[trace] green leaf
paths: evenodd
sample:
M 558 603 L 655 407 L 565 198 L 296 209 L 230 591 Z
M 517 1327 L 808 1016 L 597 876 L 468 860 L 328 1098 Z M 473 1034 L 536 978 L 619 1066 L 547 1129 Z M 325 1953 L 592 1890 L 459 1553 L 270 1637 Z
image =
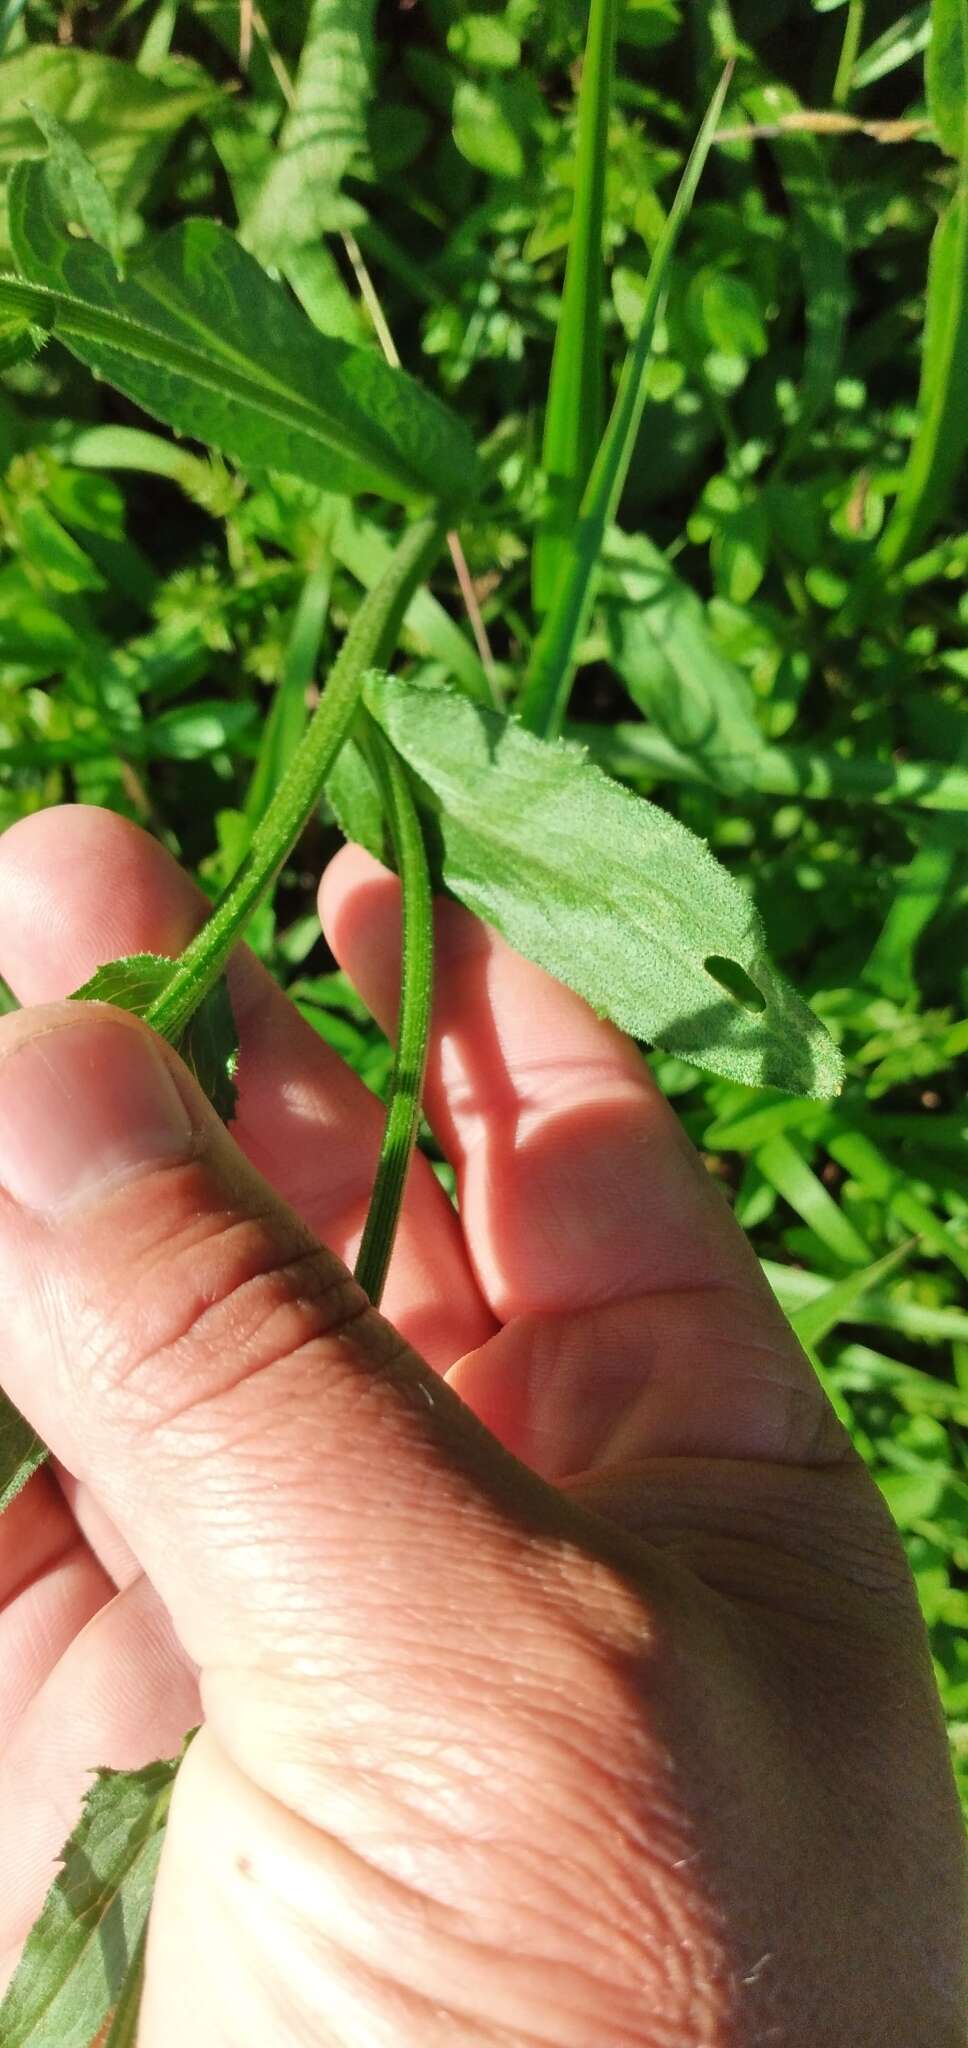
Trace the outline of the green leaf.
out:
M 929 0 L 924 0 L 924 4 L 915 6 L 889 25 L 868 47 L 854 64 L 851 79 L 852 89 L 860 90 L 892 72 L 924 50 L 931 40 L 931 11 Z
M 242 240 L 261 260 L 276 265 L 287 252 L 315 242 L 324 231 L 353 224 L 363 217 L 361 208 L 341 197 L 341 183 L 348 172 L 366 170 L 367 160 L 366 112 L 372 88 L 375 0 L 312 0 L 290 107 L 287 111 L 270 164 L 243 219 Z
M 746 674 L 722 652 L 707 624 L 701 601 L 676 574 L 659 550 L 644 535 L 628 536 L 615 531 L 610 535 L 604 565 L 610 588 L 614 578 L 624 601 L 608 607 L 612 660 L 633 699 L 675 745 L 698 759 L 723 789 L 738 790 L 748 785 L 749 761 L 764 745 L 754 712 L 753 693 Z
M 47 1449 L 31 1426 L 19 1413 L 0 1388 L 0 1515 L 4 1512 L 47 1458 Z
M 777 1134 L 755 1152 L 756 1164 L 763 1176 L 784 1198 L 818 1239 L 842 1262 L 850 1266 L 865 1266 L 870 1263 L 871 1249 L 844 1211 L 833 1199 L 790 1138 L 784 1134 Z
M 935 1213 L 910 1187 L 908 1175 L 898 1167 L 861 1131 L 848 1130 L 832 1134 L 826 1141 L 830 1154 L 877 1199 L 885 1204 L 904 1228 L 916 1233 L 927 1247 L 947 1258 L 964 1277 L 968 1279 L 968 1245 L 956 1233 L 956 1226 L 942 1221 Z
M 5 2048 L 89 2048 L 117 2003 L 147 1920 L 178 1759 L 152 1764 L 137 1772 L 98 1771 L 79 1823 L 62 1852 L 62 1867 L 49 1891 L 41 1916 L 29 1934 L 20 1962 L 0 2008 L 0 2036 Z
M 26 158 L 40 155 L 36 125 L 38 109 L 53 117 L 90 162 L 113 202 L 123 212 L 137 204 L 179 127 L 221 95 L 199 72 L 190 74 L 191 83 L 174 88 L 139 73 L 129 64 L 77 47 L 34 42 L 0 62 L 0 192 L 7 172 Z M 0 250 L 8 247 L 5 203 L 0 208 Z
M 863 753 L 837 754 L 830 749 L 807 745 L 765 745 L 737 768 L 736 787 L 766 795 L 802 796 L 815 801 L 830 798 L 890 805 L 909 804 L 951 814 L 951 827 L 963 844 L 967 834 L 964 821 L 968 805 L 968 769 L 936 760 L 905 760 L 898 762 Z M 569 724 L 569 734 L 582 742 L 609 773 L 633 780 L 642 773 L 679 782 L 709 783 L 712 778 L 699 758 L 688 754 L 652 727 L 619 721 L 612 725 Z
M 532 123 L 540 103 L 533 81 L 527 73 L 517 73 L 513 76 L 493 76 L 486 85 L 470 79 L 461 79 L 455 89 L 453 104 L 453 134 L 456 147 L 465 158 L 478 169 L 498 178 L 513 180 L 520 178 L 525 170 L 527 149 Z
M 578 647 L 588 621 L 594 597 L 606 532 L 614 520 L 638 435 L 646 396 L 646 380 L 656 319 L 664 297 L 670 263 L 681 227 L 690 209 L 722 111 L 731 74 L 728 66 L 707 110 L 650 265 L 639 332 L 625 362 L 612 410 L 581 501 L 580 515 L 557 578 L 552 602 L 533 650 L 519 707 L 524 722 L 533 730 L 548 734 L 560 731 L 577 662 Z
M 447 30 L 447 43 L 450 53 L 459 61 L 484 69 L 514 70 L 520 61 L 521 46 L 519 37 L 507 20 L 498 16 L 479 13 L 470 13 L 461 15 Z
M 226 982 L 223 976 L 203 999 L 181 1034 L 170 1039 L 224 1122 L 228 1123 L 234 1114 L 236 1099 L 235 1076 L 238 1054 L 238 1039 Z M 174 963 L 170 958 L 141 953 L 104 964 L 70 999 L 106 1002 L 144 1018 L 170 980 Z
M 618 0 L 592 0 L 581 76 L 575 166 L 575 196 L 560 317 L 557 325 L 545 417 L 542 460 L 547 498 L 531 561 L 535 611 L 546 612 L 568 552 L 568 544 L 601 435 L 603 407 L 603 356 L 601 311 L 604 292 L 603 237 L 609 122 L 613 84 Z
M 959 161 L 968 156 L 968 0 L 933 0 L 931 12 L 931 39 L 925 66 L 928 106 L 943 149 Z
M 802 1304 L 787 1311 L 794 1331 L 804 1346 L 811 1351 L 833 1329 L 843 1322 L 861 1320 L 860 1312 L 864 1304 L 872 1311 L 871 1295 L 876 1292 L 880 1282 L 897 1269 L 910 1255 L 916 1241 L 912 1238 L 879 1259 L 829 1285 L 824 1280 Z
M 881 568 L 894 570 L 914 551 L 945 512 L 968 445 L 968 157 L 966 153 L 955 198 L 937 225 L 931 244 L 919 400 L 919 422 L 895 505 L 876 552 Z
M 28 110 L 49 144 L 48 174 L 55 182 L 66 215 L 77 219 L 92 239 L 110 253 L 119 279 L 124 274 L 124 252 L 117 209 L 96 168 L 69 130 L 51 112 L 28 99 Z
M 290 472 L 335 491 L 379 490 L 394 498 L 456 498 L 473 488 L 477 461 L 465 429 L 434 398 L 376 354 L 321 336 L 227 231 L 211 221 L 193 220 L 167 231 L 139 254 L 124 282 L 118 281 L 109 257 L 92 243 L 71 240 L 58 216 L 43 165 L 24 164 L 10 182 L 11 229 L 19 266 L 28 284 L 0 278 L 0 306 L 50 321 L 71 351 L 155 417 L 222 450 L 248 467 Z
M 545 744 L 520 727 L 450 692 L 429 691 L 386 677 L 370 676 L 363 690 L 366 704 L 422 785 L 417 794 L 436 826 L 441 877 L 453 894 L 504 934 L 508 941 L 633 1035 L 729 1078 L 823 1097 L 837 1092 L 843 1075 L 839 1057 L 824 1028 L 770 964 L 758 915 L 750 900 L 699 840 L 669 815 L 608 780 L 569 743 Z

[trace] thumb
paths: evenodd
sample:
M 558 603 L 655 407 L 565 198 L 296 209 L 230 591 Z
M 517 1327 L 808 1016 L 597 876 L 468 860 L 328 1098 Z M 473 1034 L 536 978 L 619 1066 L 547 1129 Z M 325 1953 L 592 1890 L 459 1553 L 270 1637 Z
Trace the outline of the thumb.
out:
M 0 1282 L 6 1322 L 3 1386 L 69 1469 L 91 1486 L 164 1599 L 186 1652 L 201 1668 L 204 1709 L 241 1766 L 290 1801 L 294 1787 L 280 1780 L 341 1716 L 361 1716 L 361 1687 L 376 1712 L 404 1715 L 415 1668 L 453 1668 L 483 1574 L 499 1593 L 488 1626 L 520 1626 L 520 1588 L 531 1570 L 528 1527 L 555 1526 L 564 1506 L 510 1459 L 371 1308 L 338 1260 L 318 1245 L 243 1158 L 176 1057 L 139 1021 L 107 1008 L 64 1004 L 18 1013 L 0 1026 Z M 431 1550 L 447 1558 L 443 1585 Z

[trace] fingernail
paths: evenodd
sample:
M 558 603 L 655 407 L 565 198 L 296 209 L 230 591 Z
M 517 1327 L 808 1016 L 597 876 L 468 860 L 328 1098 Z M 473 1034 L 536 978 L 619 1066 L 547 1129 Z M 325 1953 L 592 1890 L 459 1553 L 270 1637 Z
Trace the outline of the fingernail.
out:
M 103 1015 L 85 1017 L 82 1011 L 76 1020 L 38 1031 L 0 1057 L 0 1183 L 20 1205 L 47 1214 L 91 1199 L 146 1168 L 189 1154 L 193 1140 L 192 1121 L 160 1054 L 147 1034 Z

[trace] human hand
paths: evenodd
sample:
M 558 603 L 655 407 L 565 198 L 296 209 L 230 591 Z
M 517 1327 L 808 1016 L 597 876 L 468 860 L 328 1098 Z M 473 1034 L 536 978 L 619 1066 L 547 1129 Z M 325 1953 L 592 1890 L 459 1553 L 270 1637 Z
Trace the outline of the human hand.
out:
M 379 1139 L 380 1109 L 249 958 L 233 970 L 242 1041 L 240 1118 L 229 1138 L 174 1058 L 135 1019 L 55 1002 L 106 958 L 137 950 L 178 951 L 199 915 L 194 892 L 161 849 L 114 815 L 73 808 L 34 816 L 0 844 L 0 970 L 30 1009 L 0 1027 L 0 1260 L 5 1336 L 0 1378 L 57 1455 L 0 1522 L 0 1953 L 11 1967 L 96 1763 L 129 1768 L 166 1753 L 205 1715 L 175 1789 L 151 1926 L 140 2048 L 418 2048 L 885 2048 L 962 2048 L 962 1837 L 920 1620 L 903 1558 L 878 1496 L 829 1410 L 742 1237 L 632 1046 L 453 904 L 439 912 L 440 983 L 426 1110 L 458 1172 L 461 1228 L 425 1160 L 415 1160 L 382 1320 L 344 1274 L 361 1227 Z M 396 882 L 354 849 L 338 855 L 322 886 L 324 918 L 334 950 L 381 1021 L 393 1026 L 396 965 Z

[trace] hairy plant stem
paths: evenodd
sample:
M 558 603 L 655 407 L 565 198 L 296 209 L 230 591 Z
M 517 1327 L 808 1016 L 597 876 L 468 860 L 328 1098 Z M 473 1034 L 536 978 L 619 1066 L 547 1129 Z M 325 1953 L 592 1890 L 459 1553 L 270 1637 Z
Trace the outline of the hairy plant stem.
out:
M 409 600 L 442 546 L 448 521 L 435 514 L 413 523 L 399 543 L 382 579 L 360 604 L 327 681 L 317 709 L 302 742 L 253 836 L 244 861 L 217 901 L 208 920 L 176 962 L 166 986 L 145 1015 L 158 1034 L 174 1041 L 219 977 L 228 956 L 310 818 L 331 769 L 357 715 L 363 677 L 369 668 L 385 665 L 393 651 Z
M 433 911 L 431 883 L 422 829 L 403 764 L 377 728 L 367 721 L 367 753 L 383 794 L 402 891 L 401 977 L 396 1046 L 378 1166 L 354 1275 L 375 1306 L 380 1303 L 419 1123 L 429 1033 L 433 983 Z

